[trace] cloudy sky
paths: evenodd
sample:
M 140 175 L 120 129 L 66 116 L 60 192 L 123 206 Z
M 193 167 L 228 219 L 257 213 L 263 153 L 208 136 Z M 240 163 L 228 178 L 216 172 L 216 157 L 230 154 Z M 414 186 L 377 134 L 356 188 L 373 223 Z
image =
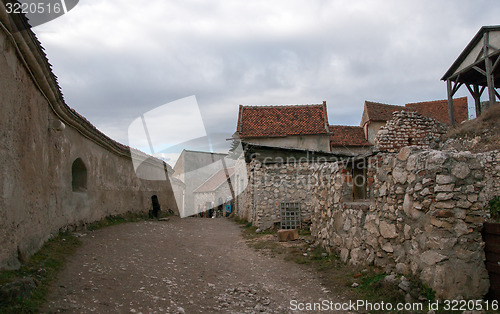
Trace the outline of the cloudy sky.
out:
M 500 7 L 497 0 L 350 0 L 266 1 L 214 0 L 210 1 L 194 0 L 181 1 L 161 0 L 138 1 L 122 0 L 84 0 L 64 16 L 33 29 L 45 48 L 68 105 L 82 114 L 106 134 L 123 143 L 128 144 L 127 130 L 134 120 L 151 110 L 170 102 L 195 95 L 207 133 L 224 133 L 229 137 L 235 130 L 239 105 L 288 104 L 314 104 L 327 101 L 330 124 L 359 125 L 365 100 L 394 104 L 433 100 L 446 98 L 446 85 L 440 79 L 482 25 L 499 25 Z M 467 96 L 466 88 L 462 88 L 457 95 Z

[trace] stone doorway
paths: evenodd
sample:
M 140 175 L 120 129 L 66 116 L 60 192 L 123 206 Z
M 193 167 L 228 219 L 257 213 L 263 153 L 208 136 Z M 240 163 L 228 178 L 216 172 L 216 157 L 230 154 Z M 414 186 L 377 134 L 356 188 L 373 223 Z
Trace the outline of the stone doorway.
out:
M 486 258 L 485 263 L 488 271 L 490 282 L 490 289 L 487 295 L 487 299 L 496 300 L 500 300 L 500 223 L 490 223 L 486 222 L 483 226 L 482 234 L 483 240 L 485 243 L 485 252 Z

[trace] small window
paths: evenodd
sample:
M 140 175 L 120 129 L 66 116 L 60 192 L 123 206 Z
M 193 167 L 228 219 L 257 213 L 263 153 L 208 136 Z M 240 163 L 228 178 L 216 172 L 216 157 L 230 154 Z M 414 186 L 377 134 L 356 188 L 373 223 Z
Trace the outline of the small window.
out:
M 281 221 L 281 229 L 297 229 L 301 227 L 301 222 L 300 203 L 280 203 Z
M 87 190 L 87 171 L 86 167 L 81 158 L 78 158 L 73 162 L 72 167 L 72 188 L 73 192 L 86 192 Z
M 353 201 L 362 200 L 366 199 L 367 193 L 367 173 L 365 164 L 366 160 L 361 159 L 352 162 L 348 167 L 351 177 L 351 183 L 352 189 L 350 197 L 349 201 Z

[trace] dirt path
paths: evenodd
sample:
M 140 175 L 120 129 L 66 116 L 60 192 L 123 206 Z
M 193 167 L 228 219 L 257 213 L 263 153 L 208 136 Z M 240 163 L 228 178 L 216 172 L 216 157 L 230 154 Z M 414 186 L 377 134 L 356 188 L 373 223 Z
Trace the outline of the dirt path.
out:
M 274 312 L 285 313 L 290 312 L 290 300 L 296 300 L 300 302 L 341 301 L 341 297 L 325 289 L 317 275 L 308 268 L 282 259 L 265 256 L 248 247 L 241 235 L 241 228 L 227 219 L 206 219 L 194 218 L 180 219 L 175 217 L 167 222 L 148 221 L 124 224 L 91 232 L 82 237 L 83 245 L 70 260 L 54 285 L 43 312 L 98 313 L 154 313 L 158 312 L 179 313 L 237 313 Z

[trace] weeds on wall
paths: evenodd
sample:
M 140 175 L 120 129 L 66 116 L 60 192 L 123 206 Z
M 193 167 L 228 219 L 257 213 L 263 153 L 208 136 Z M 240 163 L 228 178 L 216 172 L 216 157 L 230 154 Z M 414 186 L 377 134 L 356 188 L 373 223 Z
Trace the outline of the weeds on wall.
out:
M 498 222 L 500 222 L 500 196 L 497 196 L 490 200 L 488 204 L 488 208 L 490 212 L 491 216 L 492 219 Z
M 18 270 L 0 272 L 0 285 L 2 290 L 0 304 L 0 313 L 36 313 L 41 305 L 45 302 L 49 286 L 55 279 L 58 272 L 62 269 L 67 257 L 74 253 L 81 244 L 81 240 L 69 233 L 63 233 L 50 240 Z M 16 285 L 16 281 L 27 280 L 34 283 L 32 290 L 27 287 L 23 287 L 21 283 L 17 283 L 18 287 L 14 288 L 14 293 L 9 293 L 9 291 L 5 291 L 9 284 Z M 25 290 L 25 293 L 15 293 L 17 290 Z

